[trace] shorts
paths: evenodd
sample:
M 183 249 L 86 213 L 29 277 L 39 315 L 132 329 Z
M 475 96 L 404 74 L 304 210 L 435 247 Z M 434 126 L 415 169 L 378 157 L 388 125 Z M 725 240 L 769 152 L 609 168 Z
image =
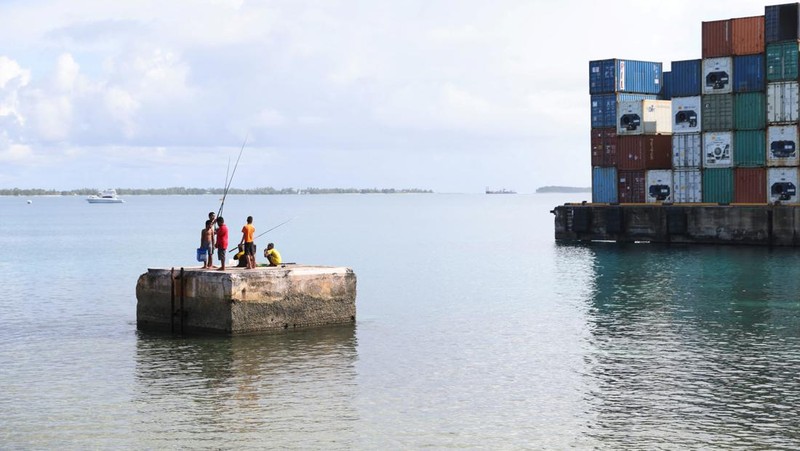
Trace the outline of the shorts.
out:
M 246 255 L 250 255 L 254 256 L 256 251 L 255 243 L 251 242 L 244 244 L 244 251 Z
M 219 260 L 224 261 L 226 258 L 226 250 L 223 248 L 219 248 L 218 251 L 218 256 Z
M 206 249 L 207 256 L 209 257 L 213 257 L 213 249 L 210 243 L 206 244 L 205 243 L 202 247 Z

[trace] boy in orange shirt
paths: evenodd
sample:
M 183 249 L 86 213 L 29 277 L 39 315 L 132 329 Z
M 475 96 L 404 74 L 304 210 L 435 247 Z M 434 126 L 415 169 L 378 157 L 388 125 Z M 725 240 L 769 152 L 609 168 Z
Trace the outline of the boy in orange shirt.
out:
M 247 224 L 242 229 L 243 236 L 240 244 L 244 244 L 244 248 L 247 259 L 247 269 L 252 269 L 256 267 L 255 258 L 255 249 L 254 242 L 255 227 L 252 225 L 253 221 L 253 216 L 247 216 Z

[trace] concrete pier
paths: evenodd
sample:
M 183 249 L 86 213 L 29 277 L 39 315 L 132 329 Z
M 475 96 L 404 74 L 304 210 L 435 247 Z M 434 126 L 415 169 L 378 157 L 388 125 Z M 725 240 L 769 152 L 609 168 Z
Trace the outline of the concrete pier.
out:
M 555 216 L 555 237 L 557 241 L 610 241 L 625 242 L 646 241 L 658 243 L 683 243 L 738 244 L 777 246 L 800 246 L 800 207 L 793 205 L 741 204 L 722 205 L 716 204 L 566 204 L 551 211 Z
M 233 334 L 264 333 L 277 333 L 289 330 L 336 324 L 351 324 L 355 322 L 356 277 L 351 268 L 296 265 L 287 265 L 283 267 L 260 267 L 250 270 L 239 268 L 228 268 L 224 271 L 189 268 L 151 268 L 139 277 L 136 288 L 137 304 L 137 328 L 143 330 L 157 330 L 190 333 L 195 332 Z

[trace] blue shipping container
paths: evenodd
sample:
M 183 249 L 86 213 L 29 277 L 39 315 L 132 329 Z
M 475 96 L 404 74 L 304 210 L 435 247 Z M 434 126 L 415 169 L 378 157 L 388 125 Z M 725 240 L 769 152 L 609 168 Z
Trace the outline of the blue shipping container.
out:
M 765 61 L 763 53 L 754 55 L 738 56 L 733 57 L 733 88 L 735 93 L 765 91 Z
M 701 80 L 702 60 L 698 59 L 694 60 L 674 61 L 671 64 L 671 72 L 670 89 L 672 97 L 688 97 L 701 95 Z
M 616 127 L 617 115 L 617 103 L 623 101 L 646 100 L 656 100 L 659 96 L 646 94 L 602 94 L 590 96 L 591 102 L 591 127 L 595 128 Z
M 594 167 L 592 177 L 592 203 L 618 203 L 617 169 L 613 167 Z
M 630 60 L 609 59 L 603 60 L 590 61 L 590 94 L 597 94 L 621 92 L 628 93 L 659 94 L 662 88 L 662 63 Z
M 765 41 L 767 44 L 781 41 L 796 40 L 800 38 L 800 28 L 797 26 L 800 25 L 798 18 L 799 14 L 798 3 L 789 3 L 787 4 L 765 6 Z
M 671 91 L 671 72 L 665 71 L 662 75 L 663 80 L 662 81 L 662 90 L 659 95 L 659 99 L 664 100 L 671 100 L 672 96 Z

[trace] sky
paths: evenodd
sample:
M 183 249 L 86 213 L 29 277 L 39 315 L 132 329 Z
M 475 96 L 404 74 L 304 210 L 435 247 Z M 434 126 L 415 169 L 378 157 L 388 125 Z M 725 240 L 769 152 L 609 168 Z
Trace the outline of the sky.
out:
M 486 187 L 529 192 L 546 185 L 591 186 L 588 62 L 595 59 L 620 58 L 665 62 L 701 58 L 701 22 L 763 14 L 766 2 L 747 0 L 712 1 L 452 0 L 157 0 L 100 2 L 93 0 L 5 0 L 0 3 L 0 188 L 39 188 L 65 190 L 87 187 L 146 188 L 175 187 L 222 188 L 244 143 L 244 150 L 231 187 L 417 188 L 449 193 L 482 192 Z

